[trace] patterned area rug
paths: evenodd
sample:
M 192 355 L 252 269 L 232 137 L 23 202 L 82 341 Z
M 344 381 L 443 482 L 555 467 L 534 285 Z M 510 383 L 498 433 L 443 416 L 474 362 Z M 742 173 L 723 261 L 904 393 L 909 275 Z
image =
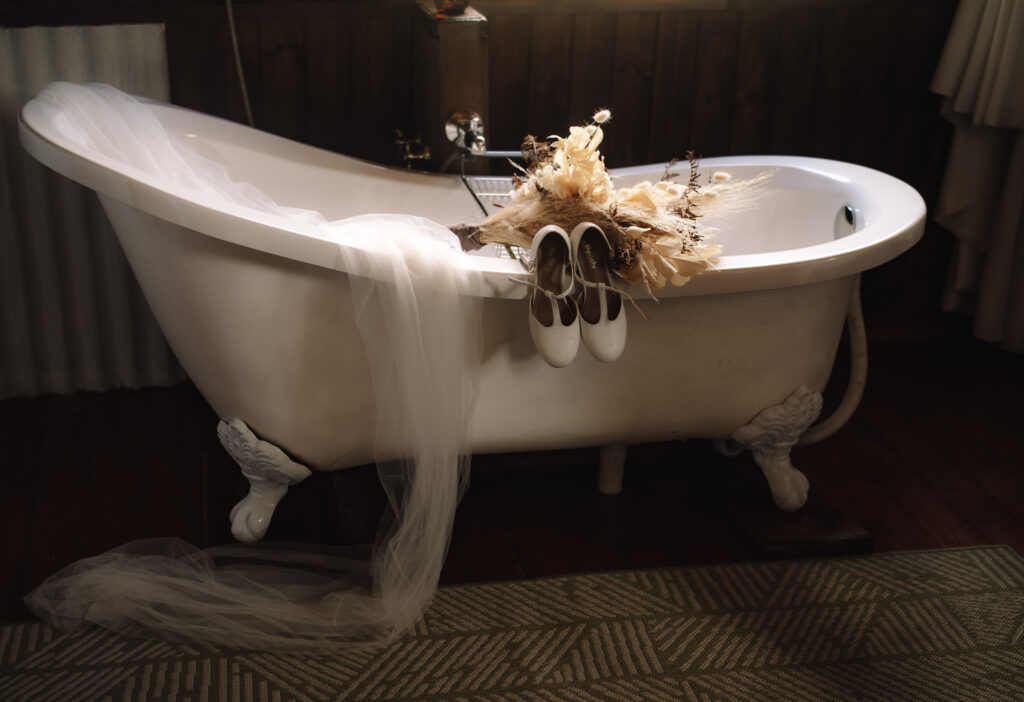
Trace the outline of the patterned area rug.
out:
M 283 655 L 179 645 L 122 637 L 91 628 L 63 634 L 37 622 L 0 628 L 0 700 L 40 702 L 82 700 L 218 701 L 423 700 L 469 701 L 724 700 L 1024 700 L 1024 559 L 1006 547 L 982 547 L 853 557 L 598 574 L 443 588 L 416 630 L 389 647 L 371 654 Z

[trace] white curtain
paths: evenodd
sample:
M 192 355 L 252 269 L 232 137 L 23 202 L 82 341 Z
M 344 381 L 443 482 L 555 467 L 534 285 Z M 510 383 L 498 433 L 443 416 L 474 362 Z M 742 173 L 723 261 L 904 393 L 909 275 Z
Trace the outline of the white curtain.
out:
M 163 25 L 119 25 L 115 26 L 0 28 L 0 398 L 176 383 L 184 377 L 152 317 L 95 195 L 45 168 L 24 152 L 17 135 L 17 114 L 22 105 L 53 80 L 106 82 L 133 94 L 168 100 L 169 90 Z
M 943 112 L 956 125 L 935 219 L 952 232 L 958 238 L 943 302 L 944 310 L 972 313 L 975 336 L 1016 352 L 1024 352 L 1024 3 L 1017 0 L 961 0 L 932 84 L 932 91 L 944 95 Z

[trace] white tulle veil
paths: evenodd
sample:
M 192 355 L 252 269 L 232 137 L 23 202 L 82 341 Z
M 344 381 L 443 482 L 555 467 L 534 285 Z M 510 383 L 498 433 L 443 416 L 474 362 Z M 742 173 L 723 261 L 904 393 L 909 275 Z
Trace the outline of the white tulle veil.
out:
M 480 352 L 479 300 L 468 293 L 478 285 L 453 233 L 435 222 L 410 216 L 370 215 L 328 223 L 318 212 L 281 206 L 249 184 L 233 182 L 220 165 L 201 156 L 167 132 L 145 104 L 108 86 L 54 83 L 38 95 L 64 133 L 82 146 L 176 185 L 316 229 L 321 236 L 338 242 L 340 268 L 361 273 L 349 276 L 358 327 L 369 358 L 377 409 L 377 446 L 401 446 L 402 460 L 378 460 L 378 472 L 390 505 L 370 558 L 355 557 L 341 549 L 285 544 L 228 545 L 201 550 L 175 538 L 137 541 L 101 555 L 81 560 L 56 573 L 25 598 L 31 609 L 58 628 L 67 629 L 88 622 L 124 633 L 255 649 L 368 648 L 385 644 L 414 625 L 434 594 L 448 544 L 456 507 L 467 483 L 469 438 Z

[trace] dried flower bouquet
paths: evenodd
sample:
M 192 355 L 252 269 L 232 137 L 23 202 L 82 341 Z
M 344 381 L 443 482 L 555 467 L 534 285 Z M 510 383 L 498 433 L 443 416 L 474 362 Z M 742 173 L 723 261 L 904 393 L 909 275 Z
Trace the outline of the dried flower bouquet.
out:
M 551 223 L 568 230 L 585 220 L 602 227 L 613 247 L 612 270 L 627 282 L 643 285 L 651 294 L 670 283 L 679 287 L 712 265 L 721 248 L 708 240 L 709 230 L 699 222 L 700 218 L 749 205 L 749 192 L 771 174 L 766 172 L 746 181 L 733 180 L 727 173 L 716 172 L 702 185 L 693 153 L 688 153 L 689 177 L 685 185 L 674 181 L 679 175 L 671 171 L 677 162 L 673 160 L 658 183 L 643 182 L 628 188 L 616 189 L 598 148 L 605 137 L 601 126 L 611 118 L 609 110 L 599 110 L 588 125 L 571 127 L 567 137 L 553 136 L 544 141 L 528 135 L 522 146 L 526 167 L 515 165 L 522 173 L 514 177 L 510 203 L 486 219 L 480 226 L 471 229 L 478 242 L 508 244 L 528 249 L 536 231 Z

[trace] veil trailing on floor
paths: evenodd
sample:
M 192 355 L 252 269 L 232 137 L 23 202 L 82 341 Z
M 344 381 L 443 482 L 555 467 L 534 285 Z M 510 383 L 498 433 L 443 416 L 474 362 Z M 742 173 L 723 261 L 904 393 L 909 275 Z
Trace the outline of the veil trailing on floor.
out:
M 174 538 L 138 541 L 78 562 L 56 573 L 26 597 L 29 608 L 58 628 L 67 629 L 87 622 L 125 633 L 256 649 L 369 648 L 389 642 L 412 626 L 432 599 L 445 558 L 456 507 L 467 484 L 469 437 L 481 348 L 479 300 L 469 293 L 479 285 L 453 233 L 435 222 L 410 216 L 368 215 L 328 223 L 318 212 L 281 206 L 249 184 L 232 181 L 220 165 L 203 157 L 168 132 L 145 104 L 108 86 L 54 83 L 38 96 L 66 136 L 83 146 L 164 181 L 294 223 L 315 228 L 317 235 L 338 242 L 340 269 L 358 274 L 349 276 L 358 325 L 370 364 L 377 414 L 376 446 L 401 446 L 402 460 L 378 460 L 378 473 L 390 504 L 370 559 L 360 558 L 327 548 L 287 544 L 228 545 L 202 550 Z

